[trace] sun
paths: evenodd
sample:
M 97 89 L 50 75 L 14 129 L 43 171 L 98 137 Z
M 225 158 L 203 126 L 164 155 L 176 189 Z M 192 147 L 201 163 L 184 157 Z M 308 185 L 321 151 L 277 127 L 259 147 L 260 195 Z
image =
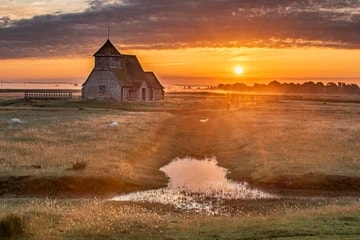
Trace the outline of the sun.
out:
M 237 74 L 242 74 L 244 71 L 243 67 L 239 66 L 237 66 L 234 68 L 234 72 Z

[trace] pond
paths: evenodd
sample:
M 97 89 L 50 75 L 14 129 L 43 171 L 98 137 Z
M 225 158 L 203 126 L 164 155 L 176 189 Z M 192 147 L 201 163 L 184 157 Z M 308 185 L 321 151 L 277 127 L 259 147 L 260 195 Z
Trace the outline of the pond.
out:
M 246 182 L 235 182 L 226 178 L 228 170 L 219 166 L 215 157 L 207 158 L 200 160 L 189 157 L 184 158 L 176 158 L 169 164 L 159 169 L 169 177 L 168 187 L 160 189 L 136 192 L 115 197 L 111 200 L 124 201 L 147 202 L 155 202 L 165 204 L 170 204 L 179 209 L 210 214 L 217 214 L 221 208 L 224 200 L 275 198 L 276 196 L 267 193 L 250 187 Z

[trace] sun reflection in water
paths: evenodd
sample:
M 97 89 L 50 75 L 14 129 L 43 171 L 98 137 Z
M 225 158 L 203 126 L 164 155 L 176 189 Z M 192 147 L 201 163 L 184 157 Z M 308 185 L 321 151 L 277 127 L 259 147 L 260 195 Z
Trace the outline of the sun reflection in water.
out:
M 159 169 L 169 177 L 168 187 L 160 189 L 137 192 L 132 193 L 115 197 L 111 200 L 125 201 L 146 202 L 154 202 L 166 204 L 170 204 L 177 208 L 188 211 L 192 211 L 210 214 L 217 214 L 224 207 L 222 204 L 224 200 L 275 198 L 274 196 L 259 190 L 251 188 L 244 182 L 241 183 L 232 181 L 226 178 L 228 171 L 224 168 L 218 166 L 215 157 L 207 158 L 201 160 L 188 157 L 184 158 L 176 158 L 169 164 Z

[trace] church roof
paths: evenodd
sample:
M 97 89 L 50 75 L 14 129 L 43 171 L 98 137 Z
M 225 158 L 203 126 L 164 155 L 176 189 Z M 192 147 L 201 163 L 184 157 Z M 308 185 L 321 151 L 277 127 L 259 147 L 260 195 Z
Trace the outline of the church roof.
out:
M 147 83 L 153 88 L 156 89 L 164 89 L 164 88 L 161 84 L 157 77 L 156 76 L 153 72 L 145 72 L 146 76 Z
M 143 79 L 145 78 L 144 73 L 144 71 L 139 61 L 135 55 L 123 55 L 124 59 L 124 63 L 125 67 L 128 71 L 132 79 Z
M 138 59 L 135 55 L 122 55 L 125 68 L 129 78 L 133 84 L 133 89 L 137 89 L 141 86 L 144 81 L 148 84 L 148 86 L 153 88 L 156 89 L 164 89 L 164 88 L 159 81 L 153 72 L 145 72 L 142 67 Z
M 120 52 L 119 52 L 111 42 L 109 39 L 105 42 L 105 44 L 93 55 L 96 56 L 122 56 Z
M 132 80 L 134 89 L 138 89 L 146 79 L 146 76 L 144 71 L 139 61 L 135 55 L 123 55 L 124 57 L 124 62 L 125 68 L 126 68 L 129 75 Z
M 111 69 L 112 73 L 116 76 L 117 80 L 121 86 L 127 86 L 132 87 L 133 85 L 132 80 L 129 75 L 126 69 L 120 68 L 113 68 L 115 69 Z

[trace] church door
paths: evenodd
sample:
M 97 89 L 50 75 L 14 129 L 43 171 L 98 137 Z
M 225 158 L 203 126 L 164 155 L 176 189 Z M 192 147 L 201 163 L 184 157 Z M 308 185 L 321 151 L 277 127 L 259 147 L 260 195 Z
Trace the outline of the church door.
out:
M 145 102 L 146 98 L 146 88 L 142 88 L 142 100 L 144 100 Z

